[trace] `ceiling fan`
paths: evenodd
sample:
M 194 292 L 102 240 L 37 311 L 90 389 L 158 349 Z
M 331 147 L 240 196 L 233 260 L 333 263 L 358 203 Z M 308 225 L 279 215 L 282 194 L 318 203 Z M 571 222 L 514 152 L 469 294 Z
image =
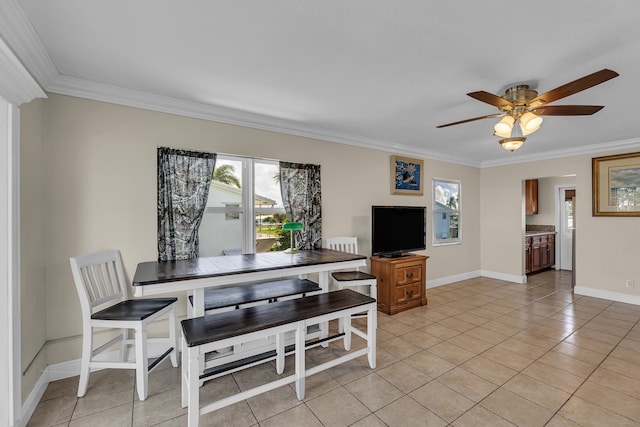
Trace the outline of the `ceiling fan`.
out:
M 484 91 L 470 92 L 468 96 L 496 107 L 500 110 L 500 113 L 492 114 L 440 125 L 436 128 L 442 128 L 487 118 L 502 118 L 494 127 L 494 135 L 504 138 L 499 141 L 503 148 L 512 152 L 521 147 L 526 140 L 526 136 L 538 130 L 543 120 L 541 116 L 560 116 L 591 115 L 601 110 L 604 106 L 582 105 L 547 106 L 546 104 L 574 94 L 607 81 L 618 76 L 617 72 L 607 69 L 603 69 L 556 88 L 540 95 L 527 85 L 515 85 L 508 88 L 501 97 Z M 522 135 L 512 135 L 513 126 L 517 121 Z

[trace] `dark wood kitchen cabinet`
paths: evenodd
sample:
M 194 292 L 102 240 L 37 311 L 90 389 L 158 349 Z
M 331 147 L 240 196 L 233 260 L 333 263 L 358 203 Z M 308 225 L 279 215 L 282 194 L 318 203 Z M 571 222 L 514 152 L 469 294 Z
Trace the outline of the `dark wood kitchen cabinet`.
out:
M 538 179 L 532 180 L 525 180 L 525 211 L 526 215 L 538 214 Z
M 525 237 L 525 267 L 526 273 L 533 273 L 550 268 L 555 264 L 555 233 L 547 233 L 545 234 L 538 234 Z

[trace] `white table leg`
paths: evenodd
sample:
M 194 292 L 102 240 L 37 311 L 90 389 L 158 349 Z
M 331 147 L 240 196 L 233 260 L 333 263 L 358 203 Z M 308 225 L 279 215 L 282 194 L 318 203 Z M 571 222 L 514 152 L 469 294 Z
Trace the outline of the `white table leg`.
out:
M 319 278 L 318 279 L 319 283 L 318 284 L 321 288 L 323 293 L 329 292 L 329 271 L 322 271 L 318 273 Z M 320 338 L 324 338 L 328 337 L 329 333 L 329 327 L 328 322 L 323 322 L 319 324 L 320 332 Z M 324 343 L 320 345 L 324 348 L 328 348 L 328 343 Z
M 205 292 L 204 288 L 197 288 L 193 290 L 193 317 L 199 317 L 204 316 L 205 312 L 204 307 L 204 292 Z

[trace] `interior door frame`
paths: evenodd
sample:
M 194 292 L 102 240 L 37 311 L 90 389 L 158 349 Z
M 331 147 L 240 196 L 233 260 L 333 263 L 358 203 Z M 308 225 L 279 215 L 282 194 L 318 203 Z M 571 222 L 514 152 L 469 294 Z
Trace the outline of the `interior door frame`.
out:
M 555 186 L 555 225 L 557 232 L 557 237 L 555 243 L 555 255 L 556 261 L 555 266 L 555 270 L 560 270 L 562 253 L 561 248 L 562 250 L 561 241 L 563 240 L 562 236 L 563 212 L 563 207 L 562 207 L 564 192 L 566 190 L 576 189 L 576 184 L 561 184 Z M 572 271 L 575 267 L 572 262 Z M 575 219 L 575 211 L 574 213 L 574 221 Z
M 0 330 L 0 344 L 6 351 L 0 352 L 0 424 L 12 427 L 26 424 L 22 396 L 20 286 L 21 282 L 20 271 L 20 111 L 19 106 L 36 98 L 47 98 L 45 93 L 2 37 L 0 37 L 0 122 L 0 202 L 3 206 L 0 213 L 0 295 L 0 322 L 4 325 Z M 0 8 L 0 23 L 5 28 L 13 28 L 16 21 L 11 21 L 9 26 L 4 24 L 15 14 L 3 4 Z

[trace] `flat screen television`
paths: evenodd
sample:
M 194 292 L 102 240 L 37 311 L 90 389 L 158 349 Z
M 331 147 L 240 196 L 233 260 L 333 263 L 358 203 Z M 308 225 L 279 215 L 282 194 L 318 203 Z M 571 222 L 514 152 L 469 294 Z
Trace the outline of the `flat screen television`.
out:
M 372 206 L 372 255 L 376 256 L 391 257 L 396 257 L 404 255 L 407 252 L 426 249 L 426 207 L 414 206 Z

